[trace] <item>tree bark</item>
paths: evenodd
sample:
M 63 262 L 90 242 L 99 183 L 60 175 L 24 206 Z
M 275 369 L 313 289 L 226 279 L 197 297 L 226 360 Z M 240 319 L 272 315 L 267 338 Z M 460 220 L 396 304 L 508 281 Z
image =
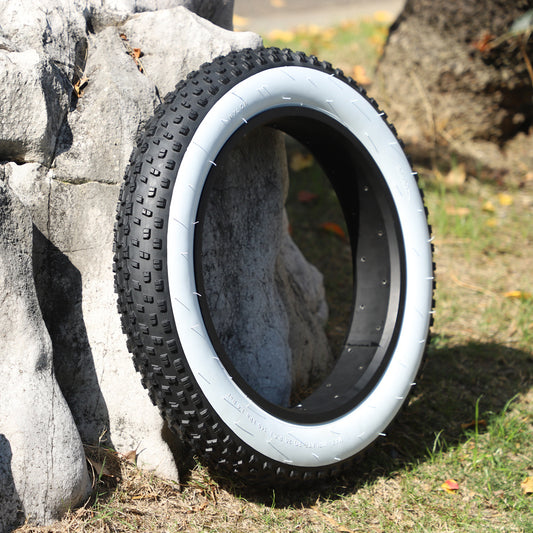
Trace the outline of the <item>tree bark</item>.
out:
M 533 7 L 532 0 L 450 0 L 438 3 L 431 0 L 407 0 L 405 7 L 391 28 L 384 55 L 378 68 L 374 92 L 396 126 L 415 160 L 435 163 L 437 157 L 454 154 L 470 163 L 472 170 L 486 169 L 489 173 L 522 175 L 533 167 L 531 130 L 533 123 L 533 80 L 529 70 L 533 49 L 533 39 L 528 41 L 528 34 L 498 39 L 507 34 L 513 22 Z

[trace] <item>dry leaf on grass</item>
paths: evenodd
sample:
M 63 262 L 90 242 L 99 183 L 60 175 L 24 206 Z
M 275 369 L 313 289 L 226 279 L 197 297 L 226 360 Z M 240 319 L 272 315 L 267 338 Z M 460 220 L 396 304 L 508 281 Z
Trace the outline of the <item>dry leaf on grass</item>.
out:
M 521 483 L 521 488 L 524 494 L 533 494 L 533 476 L 527 476 Z
M 313 165 L 314 158 L 313 158 L 312 154 L 306 154 L 299 152 L 295 152 L 290 158 L 289 166 L 292 171 L 297 172 L 310 167 Z
M 295 38 L 295 35 L 293 31 L 285 30 L 273 30 L 268 34 L 268 38 L 271 40 L 278 41 L 284 42 L 282 43 L 287 43 L 291 41 Z
M 506 193 L 499 193 L 498 196 L 498 200 L 501 206 L 509 206 L 513 204 L 513 197 L 510 195 Z
M 248 25 L 249 21 L 247 18 L 234 14 L 233 19 L 233 23 L 234 27 L 238 30 L 238 29 L 246 27 Z
M 487 423 L 485 419 L 480 419 L 482 420 L 473 420 L 469 422 L 461 424 L 461 428 L 464 430 L 477 427 L 486 427 Z
M 445 209 L 446 214 L 451 215 L 461 216 L 465 216 L 469 214 L 471 210 L 467 207 L 446 206 Z
M 99 479 L 103 476 L 114 478 L 114 475 L 109 469 L 106 465 L 105 458 L 103 462 L 98 461 L 90 457 L 86 457 L 87 461 L 89 462 L 95 473 L 95 478 Z
M 446 175 L 444 175 L 438 171 L 435 172 L 436 177 L 441 181 L 448 185 L 453 186 L 460 186 L 464 184 L 467 177 L 466 168 L 464 164 L 459 164 L 451 169 Z
M 132 463 L 135 463 L 137 458 L 137 450 L 132 450 L 124 454 L 123 455 L 124 459 Z
M 445 490 L 447 492 L 453 494 L 459 489 L 459 485 L 456 481 L 452 479 L 447 479 L 441 486 L 441 488 Z
M 505 293 L 504 296 L 505 298 L 519 300 L 529 300 L 533 298 L 533 297 L 532 293 L 525 291 L 517 290 L 513 290 Z
M 371 83 L 371 79 L 368 76 L 365 69 L 362 65 L 355 65 L 352 70 L 351 76 L 359 83 L 363 85 L 367 85 Z
M 309 191 L 305 190 L 302 190 L 297 193 L 297 198 L 298 202 L 303 203 L 309 203 L 318 198 L 318 195 Z
M 482 209 L 485 212 L 489 213 L 493 213 L 495 212 L 495 208 L 493 203 L 489 200 L 483 204 Z
M 337 224 L 333 222 L 326 222 L 320 225 L 320 227 L 326 231 L 330 233 L 334 234 L 341 238 L 341 239 L 346 240 L 346 235 L 343 229 Z

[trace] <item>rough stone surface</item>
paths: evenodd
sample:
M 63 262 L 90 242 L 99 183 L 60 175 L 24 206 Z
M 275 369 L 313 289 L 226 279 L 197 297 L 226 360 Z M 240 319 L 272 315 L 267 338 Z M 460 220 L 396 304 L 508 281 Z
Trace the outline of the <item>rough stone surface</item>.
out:
M 157 87 L 161 98 L 174 89 L 177 80 L 184 79 L 191 70 L 218 56 L 247 47 L 256 48 L 263 43 L 258 36 L 249 32 L 230 33 L 202 18 L 191 16 L 185 8 L 178 7 L 168 11 L 147 13 L 131 17 L 122 27 L 132 47 L 139 47 L 143 54 L 140 59 L 146 75 Z M 171 25 L 166 22 L 168 16 L 175 22 Z M 194 31 L 189 30 L 194 20 Z M 179 55 L 174 52 L 180 50 Z
M 1 309 L 0 320 L 0 384 L 7 395 L 0 405 L 0 532 L 24 516 L 40 523 L 57 517 L 67 504 L 77 504 L 86 492 L 87 475 L 81 443 L 94 444 L 102 440 L 124 453 L 137 448 L 139 465 L 171 479 L 179 479 L 175 458 L 179 445 L 176 435 L 171 434 L 141 385 L 132 363 L 120 325 L 113 288 L 112 255 L 113 226 L 120 182 L 138 130 L 153 113 L 162 96 L 187 73 L 216 56 L 245 47 L 258 47 L 261 41 L 254 33 L 233 33 L 207 22 L 200 14 L 223 26 L 231 27 L 232 1 L 186 0 L 105 1 L 58 0 L 21 0 L 0 11 L 0 75 L 3 85 L 0 132 L 0 205 L 16 206 L 20 216 L 0 228 L 3 239 L 10 236 L 9 251 L 0 258 Z M 285 401 L 291 380 L 301 380 L 320 367 L 326 344 L 322 326 L 326 315 L 320 274 L 303 259 L 288 236 L 282 208 L 286 175 L 280 138 L 262 133 L 232 169 L 232 175 L 257 175 L 257 183 L 249 190 L 245 179 L 238 194 L 228 194 L 226 205 L 220 204 L 219 217 L 226 219 L 232 204 L 246 204 L 251 194 L 269 199 L 261 210 L 276 223 L 276 239 L 268 257 L 268 269 L 261 270 L 263 288 L 275 296 L 268 302 L 273 313 L 271 332 L 284 340 L 278 353 L 272 340 L 268 351 L 282 360 L 285 370 L 279 377 L 275 401 Z M 236 319 L 226 327 L 235 329 L 248 346 L 257 331 L 245 331 Z M 140 65 L 130 53 L 133 47 L 141 49 Z M 268 241 L 269 228 L 264 225 L 257 231 Z M 321 348 L 310 354 L 306 346 L 310 343 Z M 249 270 L 252 255 L 241 259 Z M 35 457 L 35 467 L 30 477 L 28 467 Z M 305 272 L 301 286 L 295 279 Z M 275 196 L 270 185 L 278 182 Z M 248 312 L 261 313 L 260 305 Z M 213 240 L 213 252 L 221 247 Z
M 0 341 L 2 346 L 0 364 L 0 381 L 2 388 L 2 401 L 0 405 L 0 485 L 2 489 L 0 499 L 0 529 L 8 532 L 21 516 L 21 510 L 38 522 L 44 522 L 57 518 L 71 506 L 79 504 L 88 494 L 90 483 L 81 441 L 70 412 L 54 376 L 52 344 L 41 315 L 32 276 L 32 223 L 28 212 L 7 187 L 4 180 L 0 180 Z
M 0 160 L 8 158 L 18 162 L 31 161 L 38 161 L 45 164 L 51 161 L 59 129 L 67 110 L 69 101 L 67 86 L 61 73 L 49 59 L 43 58 L 32 48 L 21 52 L 11 52 L 0 50 L 0 85 L 2 89 L 0 95 Z
M 322 372 L 330 359 L 326 337 L 322 333 L 328 316 L 321 274 L 305 260 L 289 236 L 284 209 L 288 184 L 288 174 L 283 135 L 267 129 L 251 133 L 221 161 L 217 162 L 213 188 L 205 208 L 206 218 L 202 233 L 202 269 L 206 294 L 215 329 L 227 355 L 241 375 L 254 390 L 273 403 L 288 405 L 292 388 L 306 386 L 311 378 Z
M 8 39 L 19 51 L 34 50 L 39 56 L 48 58 L 68 79 L 72 79 L 76 69 L 80 68 L 86 48 L 87 24 L 85 16 L 85 2 L 78 0 L 49 0 L 45 2 L 38 0 L 19 0 L 15 2 L 4 2 L 0 11 L 0 25 L 4 38 Z
M 233 29 L 233 8 L 234 0 L 90 0 L 88 6 L 90 13 L 89 19 L 92 26 L 97 30 L 104 26 L 117 25 L 126 21 L 132 14 L 150 11 L 160 11 L 180 6 L 186 7 L 190 11 L 218 26 L 229 30 Z

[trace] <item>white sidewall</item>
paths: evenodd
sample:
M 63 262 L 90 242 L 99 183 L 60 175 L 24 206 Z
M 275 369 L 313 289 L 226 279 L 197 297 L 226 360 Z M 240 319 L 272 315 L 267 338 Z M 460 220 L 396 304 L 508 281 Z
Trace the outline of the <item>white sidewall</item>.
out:
M 395 416 L 409 391 L 421 362 L 428 328 L 432 303 L 432 264 L 430 240 L 424 207 L 410 166 L 398 142 L 386 123 L 372 105 L 348 84 L 319 70 L 296 66 L 274 67 L 255 74 L 240 82 L 214 104 L 194 134 L 184 156 L 178 172 L 172 196 L 167 237 L 169 287 L 173 313 L 180 341 L 193 374 L 211 406 L 234 433 L 255 450 L 276 461 L 302 467 L 323 467 L 348 458 L 368 446 L 384 429 Z M 303 425 L 279 419 L 259 407 L 237 386 L 220 361 L 211 343 L 203 321 L 197 295 L 194 268 L 194 231 L 199 201 L 210 168 L 222 147 L 241 125 L 263 111 L 288 105 L 306 107 L 325 114 L 342 124 L 361 141 L 380 169 L 387 183 L 396 206 L 405 245 L 406 277 L 405 312 L 395 351 L 387 369 L 367 398 L 351 411 L 331 421 L 312 425 Z

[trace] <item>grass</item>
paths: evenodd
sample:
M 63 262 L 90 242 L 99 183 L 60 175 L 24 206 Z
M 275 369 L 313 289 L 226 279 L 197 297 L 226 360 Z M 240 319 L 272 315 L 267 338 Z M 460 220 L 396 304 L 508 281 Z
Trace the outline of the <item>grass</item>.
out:
M 407 407 L 388 430 L 348 473 L 330 482 L 301 491 L 281 489 L 265 493 L 213 478 L 201 465 L 181 465 L 181 486 L 155 477 L 114 452 L 100 449 L 86 451 L 96 466 L 106 458 L 107 471 L 96 470 L 93 497 L 82 508 L 70 511 L 63 520 L 43 529 L 25 524 L 17 533 L 114 532 L 144 531 L 149 532 L 207 531 L 220 532 L 276 531 L 335 532 L 533 532 L 533 498 L 520 487 L 523 479 L 533 474 L 533 307 L 530 251 L 533 244 L 533 184 L 493 184 L 466 175 L 459 163 L 450 160 L 450 169 L 419 169 L 434 235 L 437 284 L 435 322 L 426 365 Z M 342 255 L 346 245 L 340 234 L 322 229 L 322 222 L 341 223 L 334 209 L 334 198 L 324 186 L 317 168 L 305 163 L 294 175 L 290 206 L 294 237 L 327 251 L 327 256 Z M 352 49 L 340 29 L 323 45 L 315 34 L 308 36 L 320 57 Z M 377 57 L 379 50 L 369 35 L 353 37 L 356 45 L 375 47 L 368 57 Z M 298 192 L 304 190 L 317 195 L 313 201 L 298 202 Z M 448 492 L 441 486 L 448 478 L 456 481 L 459 489 Z M 368 22 L 381 37 L 381 23 Z M 366 73 L 373 73 L 371 64 L 364 65 Z
M 370 84 L 379 58 L 382 53 L 387 38 L 389 25 L 392 21 L 391 15 L 385 12 L 377 12 L 374 17 L 354 21 L 348 20 L 337 26 L 325 28 L 314 25 L 297 27 L 292 30 L 275 30 L 269 33 L 264 39 L 265 45 L 304 51 L 308 54 L 316 55 L 322 60 L 328 61 L 365 86 Z

